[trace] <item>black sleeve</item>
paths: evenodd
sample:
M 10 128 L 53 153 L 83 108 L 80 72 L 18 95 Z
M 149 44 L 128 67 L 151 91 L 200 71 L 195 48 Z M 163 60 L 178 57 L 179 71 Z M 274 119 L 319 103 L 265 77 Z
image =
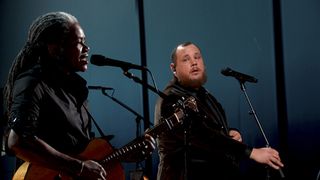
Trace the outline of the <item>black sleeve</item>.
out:
M 16 80 L 13 91 L 13 101 L 10 114 L 9 121 L 9 128 L 13 129 L 16 133 L 22 137 L 33 136 L 35 135 L 37 126 L 37 121 L 39 114 L 39 102 L 41 91 L 38 85 L 38 79 L 31 76 L 26 76 L 28 77 L 23 77 L 17 80 Z
M 213 152 L 217 153 L 218 154 L 229 154 L 237 158 L 238 159 L 249 158 L 250 155 L 253 148 L 241 142 L 235 140 L 231 138 L 220 133 L 218 129 L 211 127 L 207 127 L 208 125 L 204 122 L 206 121 L 202 121 L 201 126 L 205 126 L 205 128 L 201 128 L 198 132 L 194 132 L 195 136 L 191 138 L 191 142 L 193 146 L 196 146 L 206 150 L 208 153 Z

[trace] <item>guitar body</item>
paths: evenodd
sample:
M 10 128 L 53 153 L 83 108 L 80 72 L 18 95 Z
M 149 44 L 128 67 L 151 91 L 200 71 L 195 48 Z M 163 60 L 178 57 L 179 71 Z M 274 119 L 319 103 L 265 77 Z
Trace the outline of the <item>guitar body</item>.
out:
M 45 167 L 32 164 L 25 162 L 19 168 L 13 176 L 13 180 L 56 180 L 60 179 L 64 180 L 79 179 L 83 179 L 80 177 L 73 177 Z M 105 140 L 101 138 L 91 140 L 88 145 L 84 151 L 80 154 L 74 157 L 84 160 L 93 160 L 98 162 L 102 160 L 114 151 L 112 146 Z M 107 180 L 125 180 L 125 174 L 122 166 L 119 161 L 116 160 L 109 163 L 103 164 L 104 168 L 107 173 Z

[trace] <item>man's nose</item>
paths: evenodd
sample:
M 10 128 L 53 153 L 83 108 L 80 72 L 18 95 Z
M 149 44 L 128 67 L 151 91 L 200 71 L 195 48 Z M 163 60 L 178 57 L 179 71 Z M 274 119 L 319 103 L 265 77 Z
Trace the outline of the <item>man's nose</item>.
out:
M 197 64 L 197 60 L 193 58 L 191 60 L 191 65 L 196 65 Z

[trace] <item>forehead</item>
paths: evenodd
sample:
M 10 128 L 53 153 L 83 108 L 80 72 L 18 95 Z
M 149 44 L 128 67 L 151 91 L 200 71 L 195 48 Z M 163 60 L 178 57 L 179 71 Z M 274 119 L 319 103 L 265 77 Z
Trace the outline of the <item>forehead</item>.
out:
M 83 30 L 79 23 L 75 23 L 71 25 L 70 30 L 70 39 L 74 39 L 85 38 L 85 35 Z
M 183 46 L 179 46 L 177 49 L 176 53 L 177 57 L 181 57 L 194 54 L 199 53 L 200 53 L 200 51 L 198 47 L 193 44 L 189 44 L 191 45 Z

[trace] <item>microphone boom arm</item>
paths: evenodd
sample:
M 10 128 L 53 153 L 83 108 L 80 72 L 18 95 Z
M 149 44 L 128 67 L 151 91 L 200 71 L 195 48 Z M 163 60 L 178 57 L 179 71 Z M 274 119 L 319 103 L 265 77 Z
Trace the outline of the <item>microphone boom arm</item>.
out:
M 131 112 L 138 117 L 140 118 L 138 119 L 143 119 L 143 117 L 135 111 L 126 105 L 125 104 L 114 97 L 105 92 L 105 90 L 102 90 L 102 92 L 103 94 L 111 99 L 126 109 Z
M 102 94 L 108 97 L 113 100 L 113 101 L 117 103 L 135 115 L 136 115 L 136 120 L 135 118 L 136 124 L 136 137 L 139 137 L 141 132 L 140 125 L 140 120 L 143 120 L 144 119 L 141 115 L 125 104 L 119 100 L 112 96 L 107 93 L 106 94 L 106 89 L 103 89 L 102 92 Z
M 147 83 L 146 83 L 137 77 L 133 75 L 133 74 L 129 72 L 124 70 L 123 73 L 126 76 L 134 81 L 143 85 L 146 85 L 148 89 L 149 89 L 156 93 L 161 97 L 164 99 L 168 96 L 162 92 L 158 90 L 154 87 L 150 85 Z

